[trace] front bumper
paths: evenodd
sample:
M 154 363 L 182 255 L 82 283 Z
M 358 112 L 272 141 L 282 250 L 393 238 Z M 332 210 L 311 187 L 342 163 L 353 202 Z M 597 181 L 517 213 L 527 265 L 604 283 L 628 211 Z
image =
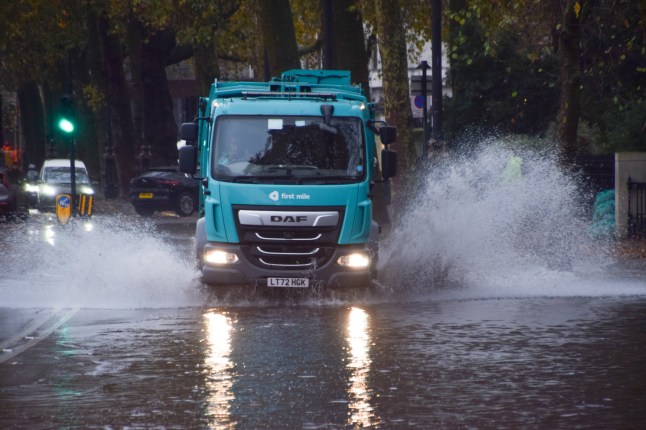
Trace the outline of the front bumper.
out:
M 213 265 L 203 263 L 202 269 L 203 281 L 210 285 L 225 285 L 242 284 L 262 286 L 267 286 L 267 278 L 272 277 L 295 278 L 309 278 L 310 287 L 345 288 L 367 287 L 371 280 L 371 267 L 364 269 L 353 269 L 342 266 L 337 263 L 338 258 L 355 251 L 361 251 L 368 252 L 366 246 L 339 247 L 334 252 L 334 256 L 323 266 L 311 269 L 297 270 L 287 270 L 265 269 L 252 264 L 245 256 L 238 244 L 218 244 L 217 248 L 235 254 L 240 258 L 237 262 L 226 265 Z
M 167 190 L 158 189 L 146 190 L 142 189 L 142 190 L 131 191 L 129 196 L 130 198 L 130 202 L 135 206 L 146 208 L 153 208 L 159 210 L 171 209 L 174 202 L 174 196 Z M 152 194 L 152 198 L 141 198 L 141 194 Z

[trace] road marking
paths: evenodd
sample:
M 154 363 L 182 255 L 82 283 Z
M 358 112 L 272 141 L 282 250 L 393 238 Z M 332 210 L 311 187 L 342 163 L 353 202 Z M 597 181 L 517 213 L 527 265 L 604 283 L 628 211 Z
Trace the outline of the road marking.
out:
M 35 331 L 42 325 L 47 321 L 52 318 L 61 311 L 61 308 L 47 309 L 41 316 L 33 321 L 24 329 L 16 334 L 11 338 L 0 343 L 0 350 L 8 349 L 9 347 L 18 343 L 23 339 L 30 335 Z
M 6 347 L 3 347 L 4 352 L 0 355 L 0 364 L 1 364 L 29 349 L 48 337 L 56 330 L 73 317 L 80 309 L 76 308 L 68 311 L 56 322 L 38 335 L 30 339 L 25 343 L 14 347 L 10 349 Z M 48 321 L 51 317 L 41 321 L 39 318 L 40 323 L 36 328 L 40 327 L 44 322 Z M 25 338 L 25 336 L 20 336 L 18 340 Z M 34 331 L 34 329 L 26 333 L 28 334 Z M 34 322 L 30 327 L 36 323 Z M 24 330 L 23 333 L 27 331 L 28 330 Z

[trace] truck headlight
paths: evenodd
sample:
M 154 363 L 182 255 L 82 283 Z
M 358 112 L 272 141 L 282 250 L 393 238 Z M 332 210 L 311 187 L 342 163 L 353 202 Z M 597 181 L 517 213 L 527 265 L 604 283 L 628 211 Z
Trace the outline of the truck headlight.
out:
M 342 266 L 355 269 L 360 269 L 369 267 L 370 263 L 370 257 L 365 253 L 361 253 L 357 252 L 339 257 L 337 263 Z
M 223 265 L 236 263 L 239 259 L 236 254 L 217 249 L 211 249 L 205 251 L 203 255 L 204 262 L 209 264 L 218 265 Z

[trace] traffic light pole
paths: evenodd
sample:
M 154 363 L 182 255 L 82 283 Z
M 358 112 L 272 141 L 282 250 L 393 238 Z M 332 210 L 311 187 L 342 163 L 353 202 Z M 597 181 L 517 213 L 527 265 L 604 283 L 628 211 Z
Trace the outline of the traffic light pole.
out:
M 69 140 L 70 146 L 70 165 L 71 199 L 71 216 L 72 218 L 76 216 L 77 212 L 76 204 L 77 204 L 76 188 L 75 159 L 75 138 L 71 136 Z
M 442 91 L 442 65 L 441 42 L 441 10 L 442 4 L 441 0 L 432 0 L 431 4 L 432 8 L 432 35 L 431 39 L 432 49 L 432 118 L 433 122 L 432 135 L 433 139 L 438 143 L 443 140 L 442 109 L 443 96 Z
M 427 72 L 430 67 L 427 61 L 421 61 L 418 67 L 422 69 L 421 93 L 423 98 L 423 111 L 422 115 L 423 123 L 423 156 L 425 159 L 428 155 L 429 148 L 428 123 L 428 116 L 427 97 L 428 93 L 427 82 Z
M 67 75 L 68 73 L 67 93 L 62 96 L 61 103 L 63 117 L 59 123 L 59 127 L 67 134 L 69 144 L 70 164 L 70 183 L 71 191 L 70 193 L 71 201 L 70 215 L 73 219 L 77 214 L 76 176 L 75 161 L 75 138 L 76 128 L 73 101 L 73 78 L 72 53 L 68 51 L 68 65 Z

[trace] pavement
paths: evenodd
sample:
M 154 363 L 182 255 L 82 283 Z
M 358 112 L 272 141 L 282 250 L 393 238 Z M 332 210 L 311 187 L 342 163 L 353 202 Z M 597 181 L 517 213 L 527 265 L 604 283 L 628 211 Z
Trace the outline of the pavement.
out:
M 102 196 L 96 194 L 94 205 L 94 214 L 106 214 L 111 215 L 122 214 L 130 216 L 137 216 L 131 203 L 127 200 L 119 198 L 111 199 L 106 199 Z
M 619 255 L 625 258 L 638 260 L 639 259 L 646 259 L 646 239 L 630 239 L 618 242 L 617 247 L 617 251 Z

